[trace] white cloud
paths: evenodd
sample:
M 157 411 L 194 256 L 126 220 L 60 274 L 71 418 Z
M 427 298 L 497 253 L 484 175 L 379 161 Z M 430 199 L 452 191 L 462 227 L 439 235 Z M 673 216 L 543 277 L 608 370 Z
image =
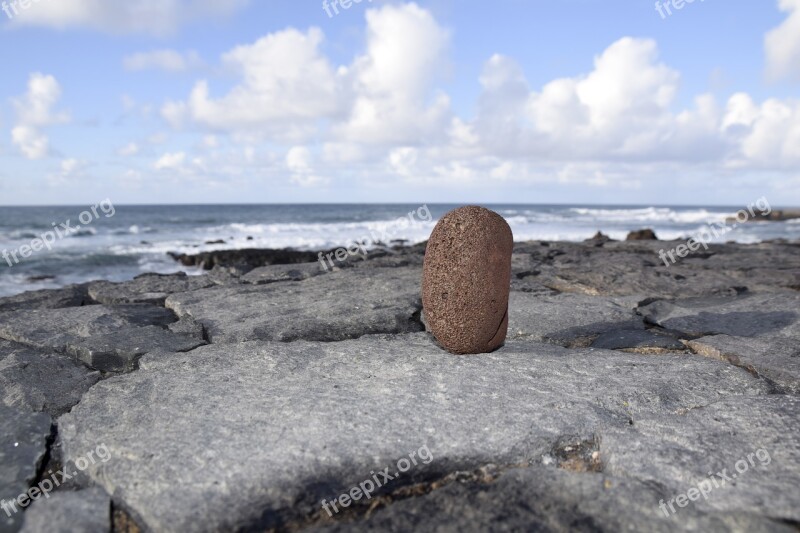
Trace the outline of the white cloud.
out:
M 35 2 L 27 9 L 20 9 L 18 13 L 12 20 L 12 24 L 62 29 L 84 28 L 111 33 L 145 33 L 161 35 L 173 33 L 181 26 L 199 19 L 208 18 L 226 17 L 245 7 L 250 0 L 131 0 L 119 1 L 97 0 L 56 0 L 58 1 Z
M 77 179 L 81 179 L 87 177 L 85 172 L 88 166 L 88 163 L 74 158 L 69 158 L 61 160 L 58 173 L 47 175 L 48 182 L 52 185 L 62 185 L 70 183 Z
M 320 187 L 328 184 L 330 180 L 315 173 L 313 165 L 313 157 L 309 149 L 303 146 L 294 146 L 288 152 L 286 158 L 286 166 L 292 174 L 290 178 L 291 182 L 305 188 L 312 187 Z
M 449 32 L 428 11 L 410 3 L 367 10 L 365 49 L 347 66 L 335 66 L 322 52 L 323 35 L 321 29 L 279 31 L 226 53 L 221 61 L 227 70 L 238 75 L 238 82 L 225 94 L 213 96 L 210 82 L 199 80 L 185 100 L 165 104 L 161 114 L 172 123 L 199 130 L 202 135 L 227 136 L 225 149 L 211 150 L 201 145 L 196 149 L 234 155 L 240 163 L 255 172 L 262 170 L 267 153 L 279 159 L 269 169 L 282 177 L 288 172 L 292 183 L 307 187 L 330 183 L 322 174 L 374 184 L 466 185 L 475 186 L 497 182 L 559 184 L 636 189 L 651 176 L 666 179 L 675 176 L 719 175 L 729 179 L 731 168 L 754 172 L 765 168 L 786 174 L 800 161 L 800 113 L 797 102 L 774 99 L 759 103 L 743 92 L 719 102 L 711 94 L 696 94 L 687 107 L 679 105 L 681 74 L 660 59 L 656 41 L 625 36 L 598 53 L 590 70 L 533 86 L 515 59 L 497 54 L 488 58 L 479 80 L 482 89 L 475 116 L 455 116 L 448 97 L 437 88 L 448 68 Z M 217 159 L 205 161 L 212 173 Z
M 40 159 L 49 154 L 49 139 L 42 129 L 50 125 L 67 122 L 70 117 L 65 113 L 53 113 L 52 108 L 61 97 L 61 87 L 54 77 L 35 73 L 30 76 L 27 93 L 22 97 L 14 100 L 13 102 L 17 115 L 17 124 L 12 130 L 12 141 L 27 159 Z
M 321 55 L 319 48 L 323 38 L 321 30 L 312 28 L 306 33 L 291 29 L 266 36 L 251 45 L 239 46 L 223 56 L 223 63 L 227 69 L 240 75 L 244 81 L 221 98 L 212 98 L 209 82 L 201 81 L 195 84 L 187 102 L 172 102 L 165 105 L 161 113 L 172 125 L 179 125 L 188 120 L 203 126 L 232 131 L 248 130 L 269 131 L 281 136 L 299 133 L 312 126 L 314 120 L 334 115 L 340 107 L 335 73 L 328 60 Z
M 433 84 L 447 64 L 447 51 L 450 37 L 448 31 L 440 27 L 430 12 L 412 3 L 398 6 L 388 6 L 367 11 L 367 49 L 365 54 L 357 58 L 351 67 L 345 71 L 351 100 L 349 118 L 336 129 L 336 133 L 348 140 L 363 143 L 408 143 L 429 141 L 440 135 L 450 116 L 450 100 L 444 93 L 433 94 Z
M 778 5 L 781 10 L 788 13 L 786 20 L 779 26 L 768 32 L 765 37 L 765 48 L 768 77 L 774 80 L 789 78 L 800 79 L 800 0 L 779 0 Z
M 119 149 L 118 153 L 120 156 L 127 157 L 135 155 L 139 153 L 140 149 L 137 143 L 132 142 Z
M 182 169 L 187 157 L 186 152 L 177 152 L 173 153 L 165 153 L 155 162 L 154 167 L 157 171 L 166 170 L 176 171 Z
M 123 64 L 126 70 L 131 71 L 138 71 L 150 69 L 158 69 L 170 72 L 184 72 L 202 67 L 204 63 L 197 52 L 193 51 L 183 53 L 173 50 L 166 49 L 137 53 L 127 56 L 123 60 Z

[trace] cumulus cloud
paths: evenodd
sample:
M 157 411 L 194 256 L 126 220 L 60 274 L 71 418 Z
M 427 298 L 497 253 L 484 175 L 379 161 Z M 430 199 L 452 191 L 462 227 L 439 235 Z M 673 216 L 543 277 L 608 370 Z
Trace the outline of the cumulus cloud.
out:
M 187 101 L 167 103 L 161 113 L 174 126 L 188 121 L 212 128 L 234 131 L 271 131 L 276 134 L 286 135 L 288 130 L 300 130 L 310 127 L 316 119 L 333 116 L 339 108 L 336 75 L 331 65 L 319 50 L 323 37 L 321 30 L 313 28 L 304 33 L 293 29 L 267 35 L 251 45 L 239 46 L 223 56 L 223 64 L 228 70 L 241 76 L 242 82 L 224 96 L 214 99 L 208 81 L 200 81 L 194 87 Z
M 119 149 L 118 154 L 124 157 L 127 157 L 135 155 L 139 153 L 140 149 L 137 143 L 132 142 Z
M 145 33 L 161 35 L 173 33 L 181 26 L 198 19 L 226 16 L 233 14 L 247 5 L 250 0 L 130 0 L 115 2 L 104 0 L 59 0 L 34 3 L 27 9 L 21 9 L 12 20 L 12 24 L 45 27 L 59 29 L 86 28 L 111 33 Z
M 165 49 L 146 52 L 137 53 L 124 57 L 123 62 L 124 68 L 129 71 L 138 71 L 150 69 L 157 69 L 169 72 L 184 72 L 202 67 L 204 63 L 197 52 L 193 51 L 183 53 L 173 50 Z
M 27 159 L 40 159 L 49 154 L 49 139 L 42 129 L 53 124 L 64 123 L 69 120 L 69 115 L 65 113 L 54 113 L 52 109 L 61 96 L 61 88 L 57 80 L 52 76 L 36 73 L 29 76 L 28 89 L 25 95 L 13 101 L 17 116 L 17 124 L 12 130 L 12 141 Z
M 450 33 L 440 26 L 429 12 L 412 3 L 367 11 L 367 48 L 365 54 L 357 58 L 351 67 L 345 70 L 348 92 L 352 99 L 349 105 L 349 115 L 346 121 L 338 127 L 336 133 L 348 140 L 363 143 L 405 143 L 429 141 L 440 134 L 450 115 L 450 100 L 444 93 L 432 94 L 433 85 L 446 63 Z
M 302 187 L 317 187 L 327 185 L 330 180 L 315 173 L 313 165 L 313 157 L 311 152 L 307 147 L 301 146 L 294 146 L 288 152 L 286 158 L 286 165 L 291 173 L 291 182 Z
M 800 0 L 779 0 L 778 5 L 781 10 L 788 13 L 786 20 L 779 26 L 768 32 L 765 38 L 766 67 L 768 77 L 773 80 L 789 78 L 800 79 Z
M 478 81 L 481 91 L 474 116 L 456 116 L 439 84 L 449 67 L 450 34 L 428 11 L 413 3 L 372 8 L 366 12 L 365 48 L 349 65 L 335 66 L 322 51 L 323 35 L 321 29 L 286 29 L 233 49 L 222 57 L 223 67 L 239 79 L 227 93 L 217 94 L 209 81 L 199 80 L 186 99 L 165 104 L 161 114 L 174 125 L 194 128 L 202 135 L 228 135 L 233 144 L 262 147 L 277 154 L 281 172 L 289 172 L 291 182 L 305 187 L 328 183 L 316 167 L 323 165 L 327 172 L 385 182 L 444 184 L 495 182 L 558 183 L 637 188 L 648 175 L 702 167 L 707 174 L 732 169 L 773 169 L 785 172 L 797 166 L 800 148 L 800 113 L 797 102 L 775 99 L 758 102 L 742 92 L 720 102 L 709 94 L 696 95 L 688 106 L 678 106 L 681 74 L 661 60 L 657 43 L 651 39 L 623 37 L 595 56 L 592 68 L 533 87 L 522 68 L 513 58 L 497 54 L 488 58 Z
M 209 81 L 201 80 L 195 85 L 187 100 L 167 103 L 161 113 L 174 127 L 190 123 L 231 132 L 256 131 L 268 136 L 293 140 L 304 140 L 315 133 L 318 120 L 329 120 L 338 142 L 375 144 L 423 142 L 438 137 L 450 119 L 449 97 L 433 91 L 433 85 L 446 62 L 449 33 L 438 24 L 429 12 L 412 3 L 367 11 L 367 45 L 365 53 L 357 57 L 351 65 L 335 68 L 320 50 L 324 35 L 318 27 L 303 31 L 289 29 L 268 35 L 251 44 L 239 46 L 222 57 L 223 67 L 241 77 L 241 82 L 224 96 L 214 97 Z
M 154 168 L 159 171 L 166 170 L 176 171 L 182 169 L 187 157 L 186 152 L 177 152 L 173 153 L 164 153 L 154 164 Z

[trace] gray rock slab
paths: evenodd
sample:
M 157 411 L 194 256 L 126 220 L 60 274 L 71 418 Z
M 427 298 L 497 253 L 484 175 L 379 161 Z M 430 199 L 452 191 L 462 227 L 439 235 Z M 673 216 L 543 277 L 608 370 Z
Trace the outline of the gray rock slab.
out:
M 92 302 L 91 301 L 88 294 L 87 285 L 73 285 L 58 289 L 50 289 L 26 292 L 18 295 L 0 298 L 0 313 L 10 311 L 19 310 L 42 309 L 57 309 L 69 307 L 78 307 Z
M 24 519 L 23 533 L 40 533 L 44 532 L 61 533 L 107 533 L 112 530 L 111 525 L 111 498 L 99 486 L 79 491 L 65 491 L 52 493 L 49 498 L 40 498 L 26 511 Z
M 691 298 L 676 300 L 660 300 L 640 307 L 639 311 L 646 321 L 664 328 L 682 333 L 688 338 L 719 334 L 747 337 L 787 337 L 800 340 L 800 293 L 787 291 L 771 293 L 745 293 L 736 296 L 722 297 Z
M 89 295 L 97 302 L 108 305 L 144 303 L 158 305 L 163 305 L 165 300 L 170 294 L 210 287 L 218 284 L 209 276 L 189 276 L 183 273 L 169 275 L 151 274 L 141 275 L 131 281 L 120 283 L 101 281 L 90 283 L 88 289 Z
M 104 335 L 93 336 L 86 340 L 68 346 L 67 351 L 88 367 L 106 372 L 128 372 L 135 369 L 139 358 L 145 354 L 157 350 L 162 350 L 172 352 L 187 352 L 206 343 L 192 334 L 177 333 L 155 326 L 148 326 L 139 328 L 127 329 Z
M 730 397 L 743 398 L 768 394 L 769 386 L 744 370 L 722 362 L 695 356 L 666 355 L 654 357 L 602 350 L 574 350 L 517 339 L 492 354 L 470 357 L 449 355 L 438 348 L 426 333 L 406 335 L 371 335 L 344 342 L 253 342 L 199 347 L 190 354 L 152 353 L 141 358 L 139 371 L 105 380 L 91 389 L 78 406 L 58 420 L 66 460 L 84 455 L 102 441 L 112 452 L 109 462 L 90 466 L 86 473 L 123 503 L 141 525 L 157 531 L 211 531 L 250 527 L 278 527 L 319 510 L 321 498 L 331 499 L 410 453 L 427 445 L 434 460 L 414 468 L 387 486 L 387 490 L 490 464 L 541 463 L 566 451 L 563 439 L 601 441 L 607 429 L 633 430 L 632 421 L 651 413 L 680 421 L 682 414 Z M 712 456 L 720 454 L 718 443 L 706 448 L 701 437 L 691 445 Z M 730 439 L 736 440 L 735 425 L 730 425 Z M 795 440 L 800 425 L 786 436 Z
M 19 505 L 10 503 L 27 490 L 36 477 L 37 469 L 46 455 L 46 443 L 51 433 L 51 417 L 43 413 L 33 413 L 0 404 L 0 502 L 6 503 L 7 510 L 0 510 L 0 529 L 3 533 L 18 531 L 22 524 L 23 516 Z
M 0 341 L 0 402 L 7 406 L 35 412 L 44 412 L 55 418 L 68 411 L 79 402 L 82 395 L 100 379 L 100 374 L 89 370 L 62 354 L 37 350 L 7 341 Z
M 692 508 L 681 509 L 679 514 L 667 516 L 659 510 L 659 502 L 663 497 L 653 485 L 634 479 L 614 477 L 596 473 L 576 473 L 561 469 L 534 466 L 529 468 L 516 468 L 487 483 L 454 482 L 422 496 L 396 501 L 365 518 L 360 515 L 356 520 L 327 525 L 323 522 L 306 530 L 310 532 L 434 532 L 439 533 L 473 531 L 515 532 L 520 531 L 556 532 L 590 531 L 629 532 L 648 531 L 669 533 L 676 531 L 706 532 L 711 531 L 789 533 L 795 531 L 794 527 L 767 518 L 740 512 L 702 512 Z
M 50 348 L 65 352 L 67 345 L 93 336 L 104 335 L 122 330 L 151 325 L 166 326 L 178 319 L 168 310 L 150 305 L 130 305 L 108 306 L 96 305 L 53 310 L 36 310 L 9 312 L 0 314 L 0 338 L 40 348 Z
M 660 250 L 669 251 L 681 243 L 677 241 L 633 241 L 629 242 L 607 242 L 599 246 L 559 242 L 544 243 L 536 242 L 516 244 L 512 270 L 515 276 L 522 276 L 559 291 L 595 295 L 644 295 L 650 297 L 670 298 L 735 294 L 745 287 L 752 291 L 769 292 L 800 288 L 800 263 L 798 245 L 770 243 L 755 245 L 725 244 L 711 244 L 708 251 L 702 250 L 667 266 L 659 256 Z
M 649 330 L 635 329 L 625 329 L 621 330 L 611 331 L 602 334 L 593 341 L 591 346 L 595 348 L 618 350 L 628 350 L 640 353 L 658 353 L 666 351 L 685 351 L 686 347 L 678 339 Z
M 546 296 L 530 293 L 512 291 L 509 302 L 509 338 L 525 338 L 572 347 L 590 345 L 594 338 L 601 334 L 621 330 L 644 329 L 644 321 L 633 311 L 637 300 L 618 297 L 601 297 L 578 294 L 562 294 Z
M 321 275 L 330 272 L 330 270 L 326 272 L 318 261 L 314 263 L 307 263 L 283 265 L 274 265 L 256 268 L 240 278 L 241 282 L 256 285 L 289 281 L 300 281 Z
M 660 249 L 670 249 L 678 244 L 659 241 L 633 241 L 629 242 L 608 242 L 600 246 L 589 246 L 577 243 L 552 242 L 543 247 L 541 243 L 521 243 L 514 246 L 518 259 L 512 262 L 512 273 L 558 291 L 572 293 L 607 296 L 623 296 L 638 295 L 669 298 L 702 295 L 719 295 L 736 293 L 736 288 L 743 285 L 742 279 L 731 275 L 726 269 L 709 269 L 698 263 L 691 264 L 682 262 L 667 267 L 658 255 Z M 718 246 L 721 251 L 727 250 L 730 257 L 729 266 L 734 269 L 736 256 L 728 249 Z M 713 253 L 700 255 L 710 257 Z
M 689 409 L 682 415 L 672 416 L 650 413 L 635 417 L 635 424 L 624 432 L 615 427 L 605 432 L 600 447 L 607 474 L 638 479 L 660 488 L 666 502 L 675 499 L 673 506 L 677 513 L 683 512 L 675 498 L 695 487 L 706 487 L 706 495 L 690 503 L 696 509 L 729 512 L 747 512 L 794 524 L 800 521 L 800 398 L 793 395 L 772 395 L 757 397 L 727 397 L 701 408 Z
M 773 382 L 780 390 L 795 394 L 800 394 L 800 341 L 774 336 L 759 338 L 736 337 L 725 335 L 713 335 L 686 342 L 688 346 L 697 354 L 726 361 L 746 369 Z
M 166 300 L 166 306 L 180 317 L 190 316 L 203 325 L 210 341 L 216 343 L 229 343 L 253 340 L 275 340 L 287 342 L 299 339 L 323 341 L 336 341 L 371 334 L 421 331 L 422 326 L 415 317 L 421 307 L 420 287 L 421 281 L 420 270 L 416 268 L 381 269 L 376 271 L 351 268 L 290 284 L 246 285 L 219 287 L 172 295 Z

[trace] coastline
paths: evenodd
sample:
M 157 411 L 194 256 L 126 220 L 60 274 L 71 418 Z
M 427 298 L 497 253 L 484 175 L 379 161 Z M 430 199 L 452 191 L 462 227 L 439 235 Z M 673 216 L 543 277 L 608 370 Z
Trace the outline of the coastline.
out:
M 775 493 L 790 494 L 800 483 L 800 462 L 792 443 L 800 440 L 800 370 L 795 353 L 800 331 L 800 243 L 716 244 L 667 268 L 657 255 L 670 241 L 614 241 L 598 238 L 581 243 L 536 241 L 514 244 L 507 344 L 491 354 L 464 358 L 444 353 L 425 331 L 419 288 L 425 246 L 398 247 L 346 261 L 327 271 L 317 262 L 253 266 L 254 253 L 197 258 L 211 268 L 201 276 L 145 274 L 123 284 L 103 281 L 0 299 L 0 364 L 3 368 L 3 435 L 27 433 L 22 453 L 11 459 L 18 475 L 1 496 L 6 498 L 42 481 L 37 473 L 74 463 L 102 444 L 109 450 L 109 461 L 88 466 L 69 492 L 55 491 L 52 499 L 36 501 L 25 513 L 86 512 L 114 504 L 114 522 L 155 530 L 263 528 L 317 531 L 405 531 L 419 512 L 433 525 L 486 526 L 513 507 L 512 524 L 529 525 L 536 517 L 571 512 L 575 492 L 604 504 L 581 509 L 578 515 L 609 530 L 631 524 L 655 529 L 689 525 L 769 528 L 800 520 L 796 506 Z M 779 479 L 766 465 L 751 468 L 738 492 L 716 491 L 713 506 L 674 506 L 688 480 L 764 448 L 781 468 Z M 390 464 L 425 445 L 433 458 L 382 487 L 377 500 L 350 503 L 341 514 L 324 513 L 318 503 L 344 493 L 381 465 Z M 182 495 L 176 502 L 148 489 L 160 485 Z M 260 260 L 299 259 L 300 255 L 262 252 Z

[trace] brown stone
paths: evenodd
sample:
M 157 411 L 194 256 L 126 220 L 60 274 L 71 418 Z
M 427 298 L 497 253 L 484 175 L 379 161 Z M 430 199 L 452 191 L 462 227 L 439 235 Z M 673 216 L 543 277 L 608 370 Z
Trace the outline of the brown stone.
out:
M 656 240 L 658 239 L 655 233 L 652 229 L 640 229 L 642 230 L 633 231 L 628 234 L 626 241 Z
M 476 206 L 466 206 L 449 212 L 435 226 L 427 246 L 424 264 L 422 287 L 422 298 L 427 326 L 439 343 L 450 352 L 458 354 L 488 353 L 503 345 L 506 337 L 508 325 L 508 303 L 510 287 L 513 235 L 506 221 L 495 212 Z

